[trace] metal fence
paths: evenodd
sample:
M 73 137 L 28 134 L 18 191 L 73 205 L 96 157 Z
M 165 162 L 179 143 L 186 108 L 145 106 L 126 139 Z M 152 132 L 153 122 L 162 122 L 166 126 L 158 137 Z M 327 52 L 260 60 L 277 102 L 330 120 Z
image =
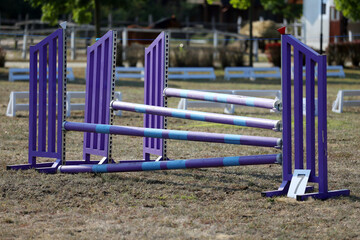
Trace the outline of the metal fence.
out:
M 217 49 L 230 43 L 234 42 L 244 43 L 250 40 L 254 42 L 253 46 L 253 50 L 255 61 L 258 61 L 259 45 L 259 40 L 271 41 L 280 39 L 281 38 L 267 39 L 261 39 L 257 38 L 249 39 L 247 35 L 217 30 L 224 27 L 217 24 L 212 23 L 210 29 L 195 27 L 200 25 L 193 23 L 187 23 L 187 27 L 179 29 L 166 29 L 169 34 L 169 41 L 174 44 L 179 45 L 183 44 L 189 47 L 203 47 L 205 46 L 213 48 L 215 59 L 217 56 Z M 12 26 L 0 26 L 0 46 L 6 50 L 13 51 L 23 59 L 28 59 L 27 54 L 29 50 L 29 46 L 39 42 L 47 35 L 57 29 L 48 26 L 39 20 L 31 20 L 29 21 L 19 22 Z M 68 45 L 71 60 L 79 59 L 80 60 L 85 59 L 87 47 L 94 43 L 95 39 L 94 37 L 95 29 L 94 25 L 80 25 L 68 23 L 66 33 L 69 38 Z M 110 28 L 115 31 L 120 36 L 119 40 L 124 50 L 129 46 L 129 41 L 134 41 L 135 39 L 128 38 L 131 33 L 141 33 L 145 34 L 152 33 L 159 33 L 165 29 L 130 28 L 122 27 L 109 27 L 102 27 L 101 32 L 107 32 Z M 284 22 L 278 26 L 289 25 L 291 32 L 296 38 L 302 39 L 303 25 L 297 22 L 290 24 Z M 122 60 L 127 60 L 126 51 L 122 52 Z M 233 26 L 237 25 L 239 32 L 241 21 Z M 39 25 L 35 29 L 35 24 Z

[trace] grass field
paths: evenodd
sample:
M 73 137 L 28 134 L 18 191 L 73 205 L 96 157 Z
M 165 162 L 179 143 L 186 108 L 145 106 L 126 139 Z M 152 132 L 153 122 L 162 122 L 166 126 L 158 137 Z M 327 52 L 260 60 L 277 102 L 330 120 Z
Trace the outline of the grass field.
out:
M 345 108 L 345 113 L 339 114 L 331 112 L 331 106 L 339 89 L 360 89 L 360 70 L 346 69 L 346 79 L 328 78 L 328 132 L 329 188 L 333 190 L 347 188 L 351 190 L 351 196 L 323 201 L 313 200 L 297 202 L 285 197 L 270 199 L 260 197 L 262 191 L 277 189 L 281 182 L 281 165 L 250 166 L 209 169 L 103 174 L 51 175 L 40 174 L 32 170 L 22 172 L 6 171 L 6 165 L 26 163 L 28 151 L 28 112 L 20 112 L 16 118 L 10 118 L 5 116 L 10 91 L 28 91 L 28 82 L 7 82 L 7 69 L 1 67 L 0 72 L 0 239 L 182 239 L 360 239 L 360 120 L 360 108 Z M 195 142 L 169 141 L 168 153 L 171 158 L 183 159 L 188 158 L 229 156 L 274 153 L 272 149 Z M 219 78 L 214 82 L 200 81 L 172 81 L 169 86 L 187 89 L 280 89 L 280 80 L 258 80 L 254 82 L 243 80 L 224 81 L 219 70 Z M 281 136 L 271 131 L 227 126 L 186 120 L 170 119 L 169 129 L 270 136 Z M 115 136 L 114 141 L 114 155 L 116 160 L 142 159 L 142 138 Z M 117 83 L 116 90 L 122 92 L 124 101 L 143 103 L 143 81 L 125 81 Z M 68 133 L 66 159 L 82 159 L 82 133 Z M 237 107 L 236 114 L 241 115 L 278 119 L 281 117 L 266 110 Z M 142 115 L 124 112 L 122 117 L 115 117 L 115 124 L 134 126 L 142 126 Z M 69 91 L 84 90 L 84 69 L 73 69 L 77 78 L 76 83 L 67 85 Z M 70 121 L 82 121 L 83 112 L 74 112 Z M 170 99 L 169 107 L 175 107 L 179 99 Z M 222 109 L 214 109 L 220 113 Z

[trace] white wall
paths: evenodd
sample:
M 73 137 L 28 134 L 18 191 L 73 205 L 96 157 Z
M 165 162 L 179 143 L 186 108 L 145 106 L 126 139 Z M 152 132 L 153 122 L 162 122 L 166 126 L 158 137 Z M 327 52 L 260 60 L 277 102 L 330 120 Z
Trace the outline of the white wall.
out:
M 320 14 L 321 4 L 321 0 L 303 0 L 303 21 L 305 25 L 305 43 L 311 47 L 316 49 L 320 49 L 320 25 L 321 21 Z M 329 26 L 330 6 L 333 6 L 333 0 L 322 0 L 326 5 L 326 14 L 323 15 L 323 52 L 327 46 L 329 42 Z

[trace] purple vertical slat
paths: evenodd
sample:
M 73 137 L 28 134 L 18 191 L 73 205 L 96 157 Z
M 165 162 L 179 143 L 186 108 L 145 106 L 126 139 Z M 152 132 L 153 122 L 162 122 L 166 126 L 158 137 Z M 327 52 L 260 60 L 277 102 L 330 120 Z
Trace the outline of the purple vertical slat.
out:
M 166 106 L 164 97 L 163 96 L 163 91 L 165 87 L 166 78 L 165 68 L 166 62 L 165 60 L 165 64 L 161 61 L 157 61 L 157 75 L 162 74 L 163 74 L 163 81 L 158 81 L 154 82 L 156 91 L 157 101 L 156 106 Z M 157 48 L 156 55 L 157 53 L 156 59 L 160 59 L 165 56 L 166 57 L 163 53 L 164 52 L 165 54 L 165 40 L 161 40 L 159 43 L 160 46 Z M 155 117 L 159 119 L 156 122 L 156 128 L 160 129 L 165 127 L 167 126 L 164 126 L 165 122 L 164 122 L 166 118 L 163 117 L 162 119 L 157 116 Z M 155 139 L 155 140 L 157 144 L 157 149 L 162 150 L 164 144 L 166 140 L 160 139 Z M 165 155 L 164 151 L 166 150 L 163 150 L 163 156 Z
M 30 46 L 30 73 L 29 94 L 30 94 L 29 99 L 29 157 L 28 161 L 30 165 L 35 166 L 36 164 L 36 157 L 35 153 L 37 149 L 37 143 L 36 139 L 37 133 L 37 73 L 38 52 L 34 46 Z
M 114 42 L 115 34 L 113 31 L 109 31 L 92 46 L 88 47 L 87 56 L 87 66 L 88 66 L 86 75 L 85 120 L 86 123 L 106 124 L 111 124 L 110 109 L 110 103 L 112 96 L 113 71 L 115 63 L 113 61 L 115 46 Z M 90 161 L 90 155 L 95 155 L 104 157 L 108 157 L 109 151 L 109 134 L 97 133 L 84 133 L 84 151 L 83 156 L 85 161 Z
M 150 57 L 150 53 L 146 54 L 145 55 L 145 59 L 144 80 L 144 101 L 145 103 L 150 102 L 150 88 L 148 88 L 148 81 L 146 80 L 150 79 L 151 73 L 151 68 L 146 66 L 150 66 L 148 65 L 151 64 Z M 144 126 L 149 126 L 149 115 L 144 115 L 143 119 L 144 123 Z M 142 147 L 145 149 L 149 148 L 149 140 L 148 138 L 144 138 L 143 143 L 144 146 Z M 144 152 L 144 159 L 149 160 L 149 154 Z
M 46 118 L 47 96 L 47 44 L 45 44 L 40 48 L 39 55 L 39 116 L 38 143 L 38 150 L 43 152 L 46 151 Z
M 51 152 L 55 152 L 56 134 L 56 75 L 57 69 L 56 62 L 57 54 L 56 50 L 57 48 L 57 44 L 56 39 L 54 39 L 50 42 L 49 47 L 49 77 L 48 86 L 49 90 L 48 101 L 48 151 Z
M 102 50 L 102 53 L 101 53 L 103 61 L 101 67 L 101 86 L 104 86 L 101 88 L 100 95 L 100 99 L 108 99 L 111 97 L 107 94 L 108 86 L 109 84 L 110 86 L 110 82 L 108 81 L 108 77 L 111 73 L 108 72 L 108 65 L 111 60 L 108 56 L 109 56 L 107 49 L 109 49 L 109 41 L 107 38 L 105 42 L 105 46 Z M 99 123 L 104 124 L 106 123 L 106 112 L 110 105 L 106 105 L 108 101 L 100 101 L 99 110 Z M 105 134 L 100 134 L 98 141 L 99 139 L 98 145 L 100 150 L 105 150 Z
M 302 102 L 303 96 L 303 54 L 298 50 L 294 46 L 294 105 L 294 153 L 295 169 L 303 169 L 303 129 L 303 100 Z
M 93 107 L 91 110 L 91 123 L 98 123 L 99 111 L 100 99 L 99 94 L 100 90 L 101 72 L 101 65 L 102 61 L 101 56 L 102 45 L 98 45 L 96 48 L 95 53 L 94 70 L 93 68 L 95 78 L 91 80 L 93 85 L 94 85 L 92 95 L 93 93 L 93 101 L 92 103 Z M 93 133 L 91 136 L 90 145 L 91 143 L 91 148 L 95 149 L 99 149 L 97 147 L 97 141 L 99 134 Z
M 144 104 L 148 105 L 164 107 L 165 105 L 163 91 L 165 87 L 166 77 L 165 70 L 167 62 L 165 57 L 165 51 L 166 35 L 163 31 L 153 42 L 150 46 L 145 49 L 145 69 L 144 92 Z M 165 140 L 161 139 L 157 139 L 145 137 L 143 141 L 143 156 L 145 160 L 150 160 L 150 153 L 158 156 L 164 156 L 164 150 Z M 165 118 L 162 116 L 153 115 L 149 114 L 144 114 L 144 128 L 151 128 L 164 129 Z
M 283 97 L 282 95 L 283 107 L 282 117 L 283 119 L 283 181 L 290 181 L 292 172 L 292 149 L 291 128 L 292 130 L 291 121 L 291 47 L 286 38 L 289 37 L 286 35 L 282 35 L 282 89 Z
M 319 163 L 318 165 L 319 169 L 318 173 L 319 177 L 319 193 L 328 193 L 327 158 L 327 99 L 327 75 L 326 70 L 327 66 L 326 55 L 324 56 L 320 56 L 318 63 L 318 159 Z
M 101 107 L 103 103 L 101 96 L 101 92 L 103 91 L 104 85 L 105 80 L 104 77 L 104 72 L 106 72 L 107 71 L 103 69 L 103 61 L 104 63 L 103 55 L 103 51 L 106 51 L 104 44 L 104 43 L 99 46 L 98 47 L 97 54 L 98 52 L 97 60 L 96 69 L 97 67 L 97 72 L 96 87 L 97 85 L 96 97 L 97 101 L 96 102 L 95 109 L 93 109 L 95 113 L 94 120 L 96 123 L 100 123 L 101 119 Z M 100 138 L 101 140 L 101 135 L 99 134 L 98 133 L 94 139 L 94 143 L 97 149 L 101 150 L 99 142 Z
M 311 178 L 315 176 L 315 96 L 314 92 L 315 84 L 315 73 L 314 68 L 315 64 L 311 57 L 312 56 L 307 55 L 306 58 L 306 167 L 311 170 L 310 177 Z
M 86 76 L 87 81 L 91 81 L 88 79 L 93 79 L 94 59 L 94 51 L 90 52 L 90 47 L 88 47 L 87 52 L 89 53 L 87 59 L 88 63 L 87 67 Z M 93 94 L 86 94 L 85 103 L 86 109 L 85 118 L 85 122 L 87 123 L 91 122 L 91 111 L 88 109 L 92 109 L 92 98 Z M 84 133 L 84 148 L 90 148 L 91 133 Z M 86 92 L 91 93 L 92 93 L 93 89 L 93 85 L 91 84 L 86 84 Z M 83 155 L 84 160 L 89 161 L 89 156 L 85 151 L 83 152 L 84 156 Z
M 151 56 L 151 66 L 150 64 L 151 70 L 151 75 L 152 79 L 156 79 L 157 75 L 156 74 L 156 68 L 157 64 L 156 59 L 156 50 L 157 46 L 154 46 L 154 48 L 152 52 L 150 52 Z M 150 97 L 151 101 L 150 104 L 156 106 L 157 102 L 156 101 L 156 93 L 155 88 L 156 84 L 156 80 L 150 83 Z M 155 115 L 150 115 L 150 128 L 155 128 Z M 154 143 L 157 140 L 153 138 L 150 138 L 150 144 L 151 148 L 156 149 Z

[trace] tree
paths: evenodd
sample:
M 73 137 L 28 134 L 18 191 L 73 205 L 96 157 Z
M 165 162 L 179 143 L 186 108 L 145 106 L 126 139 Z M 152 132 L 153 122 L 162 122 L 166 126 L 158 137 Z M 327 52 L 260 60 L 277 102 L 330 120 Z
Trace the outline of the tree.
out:
M 24 16 L 28 14 L 30 18 L 39 18 L 41 15 L 41 9 L 39 8 L 31 8 L 30 4 L 27 2 L 22 1 L 24 0 L 1 0 L 0 3 L 0 7 L 1 19 L 15 19 L 24 18 Z
M 283 0 L 260 0 L 261 4 L 264 8 L 266 10 L 270 11 L 274 14 L 282 14 L 286 19 L 291 20 L 301 17 L 302 13 L 302 5 L 300 4 L 290 4 Z M 234 8 L 244 10 L 248 9 L 251 5 L 252 0 L 222 0 L 222 2 L 229 2 Z M 208 3 L 211 4 L 215 1 L 213 0 L 207 0 Z M 340 0 L 334 0 L 337 1 L 342 1 Z M 346 1 L 350 1 L 352 0 L 348 0 Z
M 281 0 L 261 0 L 261 3 L 265 10 L 271 11 L 274 14 L 279 14 L 283 15 L 283 17 L 291 21 L 292 20 L 300 18 L 302 14 L 302 4 L 287 3 L 287 1 Z
M 289 4 L 282 0 L 260 0 L 261 3 L 265 10 L 269 10 L 274 14 L 283 14 L 285 18 L 291 20 L 295 18 L 299 18 L 302 13 L 302 6 L 299 4 Z M 253 60 L 252 58 L 253 54 L 252 50 L 253 46 L 253 42 L 252 40 L 253 36 L 252 31 L 252 24 L 253 8 L 254 0 L 222 0 L 222 2 L 229 2 L 231 6 L 237 9 L 244 10 L 249 9 L 249 28 L 250 26 L 249 32 L 250 44 L 249 61 L 249 65 L 252 66 L 253 64 Z M 215 1 L 213 0 L 207 0 L 208 3 L 211 4 Z
M 335 0 L 335 5 L 337 10 L 342 12 L 342 13 L 345 17 L 354 21 L 360 20 L 360 6 L 358 0 Z
M 253 66 L 253 50 L 252 52 L 253 47 L 253 43 L 252 38 L 253 38 L 252 25 L 253 19 L 252 21 L 253 9 L 253 0 L 230 0 L 229 2 L 234 8 L 244 10 L 249 9 L 249 20 L 250 22 L 249 27 L 250 25 L 249 34 L 250 43 L 249 58 L 249 66 Z M 211 4 L 215 1 L 213 0 L 207 0 L 208 3 Z M 226 3 L 227 0 L 225 0 Z
M 80 24 L 90 23 L 94 14 L 95 29 L 95 33 L 96 37 L 100 37 L 100 15 L 101 5 L 113 6 L 116 4 L 120 6 L 126 7 L 129 0 L 123 0 L 119 1 L 113 0 L 26 0 L 34 7 L 41 7 L 42 13 L 42 20 L 54 25 L 57 24 L 58 19 L 60 15 L 65 14 L 71 14 L 73 21 Z

